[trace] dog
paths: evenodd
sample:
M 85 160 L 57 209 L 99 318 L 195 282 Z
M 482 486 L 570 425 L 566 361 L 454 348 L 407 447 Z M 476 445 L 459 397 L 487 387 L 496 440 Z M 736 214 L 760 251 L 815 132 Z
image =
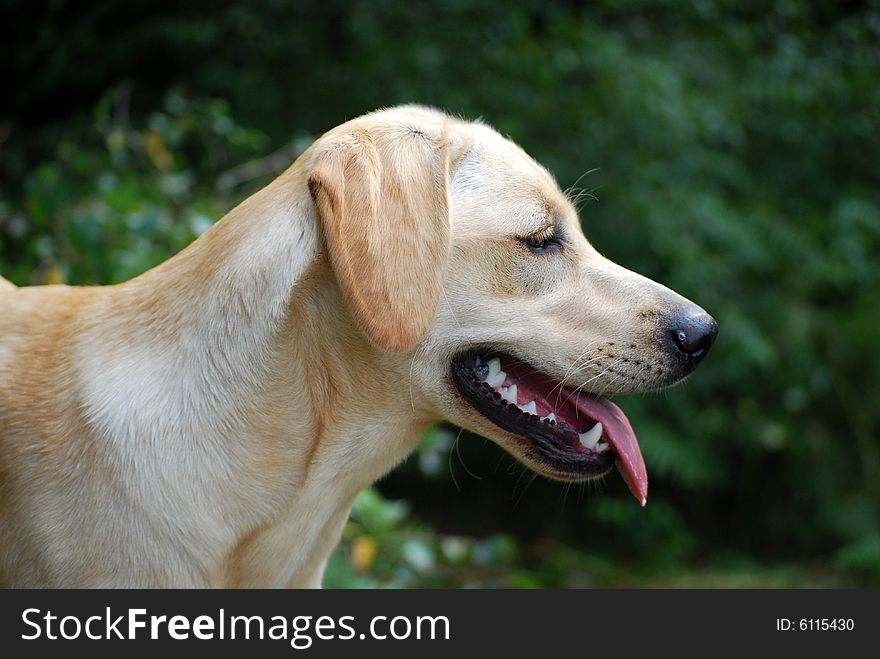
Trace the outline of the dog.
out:
M 674 384 L 690 374 L 712 345 L 718 326 L 704 310 L 672 291 L 603 258 L 584 237 L 574 206 L 545 169 L 493 128 L 420 106 L 400 106 L 361 116 L 326 132 L 276 180 L 241 203 L 179 254 L 130 281 L 110 286 L 0 286 L 0 584 L 18 587 L 319 587 L 328 555 L 337 543 L 356 495 L 409 455 L 428 426 L 443 418 L 492 440 L 539 474 L 563 481 L 589 480 L 617 468 L 641 505 L 647 498 L 647 473 L 633 430 L 622 410 L 602 396 L 645 391 Z

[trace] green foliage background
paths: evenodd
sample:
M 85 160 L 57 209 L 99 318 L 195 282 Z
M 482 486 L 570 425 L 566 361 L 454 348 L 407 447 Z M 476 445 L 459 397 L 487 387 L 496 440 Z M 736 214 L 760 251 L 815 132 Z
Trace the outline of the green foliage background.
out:
M 633 0 L 509 2 L 450 0 L 443 2 L 96 2 L 0 0 L 3 88 L 0 107 L 0 273 L 19 284 L 116 282 L 134 276 L 180 249 L 240 200 L 282 171 L 320 132 L 365 111 L 402 102 L 425 103 L 488 122 L 517 141 L 580 197 L 583 227 L 595 245 L 612 259 L 675 288 L 717 317 L 722 330 L 712 354 L 687 384 L 664 393 L 621 399 L 640 437 L 652 481 L 649 506 L 639 509 L 616 478 L 588 492 L 537 480 L 487 442 L 445 427 L 435 428 L 409 462 L 359 499 L 342 544 L 328 568 L 327 585 L 441 586 L 859 586 L 880 584 L 880 341 L 880 6 L 872 0 L 833 3 Z

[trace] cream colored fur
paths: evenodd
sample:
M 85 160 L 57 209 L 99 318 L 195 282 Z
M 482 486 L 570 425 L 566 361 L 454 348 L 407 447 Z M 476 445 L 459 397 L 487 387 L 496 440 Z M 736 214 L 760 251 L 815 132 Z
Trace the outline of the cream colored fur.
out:
M 449 359 L 458 350 L 480 343 L 513 350 L 560 380 L 598 392 L 638 391 L 660 383 L 644 368 L 605 373 L 590 364 L 597 348 L 612 342 L 647 364 L 662 362 L 650 343 L 658 312 L 685 301 L 670 291 L 603 259 L 583 237 L 573 207 L 549 174 L 518 147 L 483 124 L 460 121 L 428 109 L 408 105 L 365 115 L 325 134 L 280 177 L 237 207 L 181 253 L 131 281 L 108 287 L 15 287 L 0 279 L 0 583 L 7 586 L 110 587 L 317 587 L 357 493 L 403 460 L 430 424 L 445 418 L 492 439 L 531 465 L 519 437 L 501 430 L 460 400 L 449 379 Z M 559 258 L 536 258 L 521 241 L 556 221 L 571 243 Z

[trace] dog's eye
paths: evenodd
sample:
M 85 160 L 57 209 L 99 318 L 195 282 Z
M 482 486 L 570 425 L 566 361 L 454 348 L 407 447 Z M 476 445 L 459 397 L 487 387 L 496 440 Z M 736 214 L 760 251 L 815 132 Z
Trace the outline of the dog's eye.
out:
M 563 243 L 561 238 L 555 231 L 550 230 L 524 237 L 520 239 L 530 250 L 533 254 L 545 254 L 558 252 L 562 249 Z

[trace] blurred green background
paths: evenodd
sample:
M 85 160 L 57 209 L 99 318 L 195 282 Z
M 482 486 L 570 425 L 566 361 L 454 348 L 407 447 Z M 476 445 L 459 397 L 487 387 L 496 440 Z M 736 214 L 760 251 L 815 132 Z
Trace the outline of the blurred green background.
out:
M 138 274 L 179 250 L 231 207 L 283 170 L 320 132 L 368 110 L 405 101 L 429 104 L 495 125 L 556 174 L 562 188 L 576 186 L 585 232 L 604 254 L 695 299 L 718 319 L 722 331 L 710 357 L 685 385 L 666 392 L 620 399 L 640 437 L 651 479 L 649 505 L 641 510 L 617 477 L 584 489 L 538 479 L 490 443 L 443 425 L 432 430 L 408 462 L 360 497 L 326 577 L 327 586 L 513 587 L 654 586 L 880 586 L 880 145 L 880 3 L 871 1 L 776 2 L 634 0 L 498 2 L 484 0 L 323 2 L 0 1 L 2 51 L 0 106 L 0 273 L 18 284 L 118 282 Z

